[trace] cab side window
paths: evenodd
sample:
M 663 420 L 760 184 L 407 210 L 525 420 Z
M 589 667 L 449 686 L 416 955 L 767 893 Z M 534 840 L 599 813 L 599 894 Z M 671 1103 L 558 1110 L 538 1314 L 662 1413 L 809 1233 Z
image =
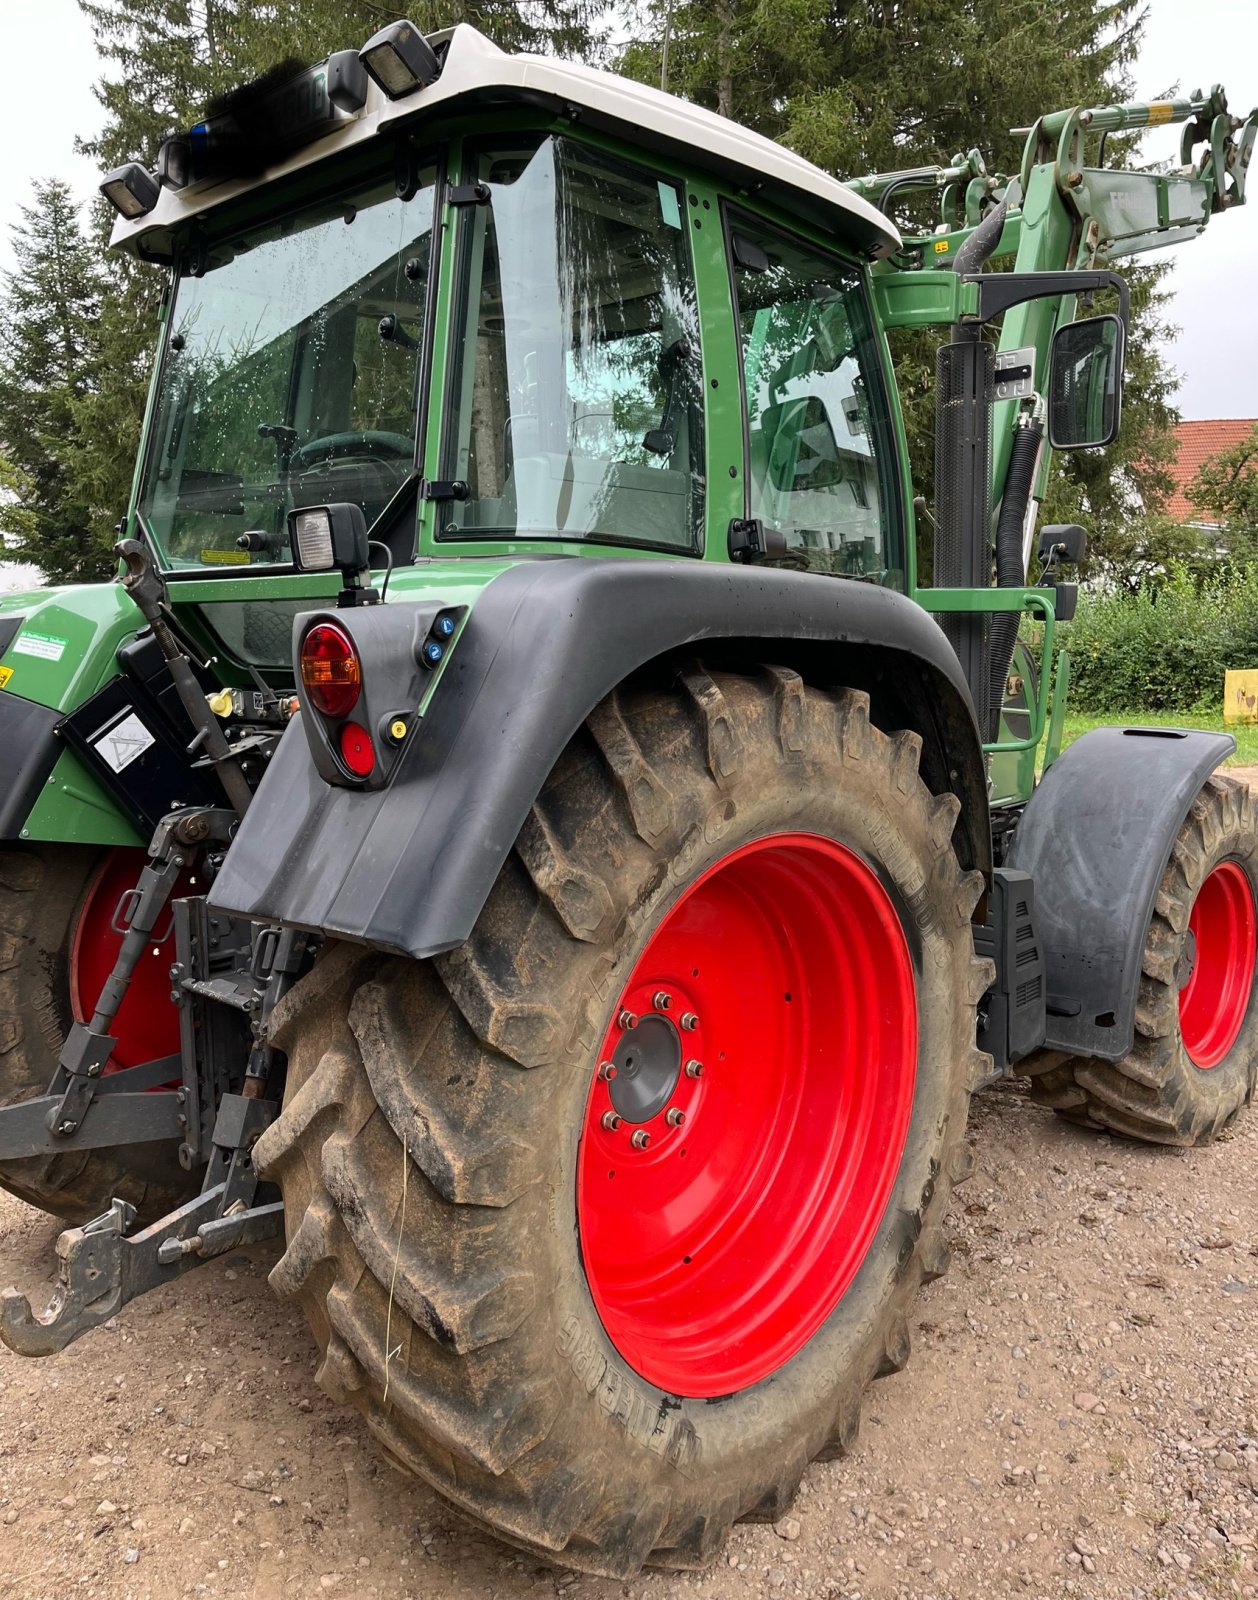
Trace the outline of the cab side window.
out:
M 878 355 L 859 272 L 748 219 L 733 218 L 729 241 L 734 273 L 747 419 L 749 513 L 785 535 L 789 552 L 780 565 L 835 574 L 873 578 L 899 587 L 902 578 L 889 535 L 890 514 L 895 503 L 894 454 Z

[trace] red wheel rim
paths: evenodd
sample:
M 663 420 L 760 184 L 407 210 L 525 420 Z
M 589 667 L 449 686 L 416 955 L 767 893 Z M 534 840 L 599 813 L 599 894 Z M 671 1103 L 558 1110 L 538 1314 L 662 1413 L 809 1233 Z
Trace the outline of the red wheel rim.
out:
M 141 849 L 116 848 L 108 852 L 92 877 L 76 917 L 70 948 L 70 1000 L 75 1021 L 88 1022 L 114 964 L 123 938 L 112 927 L 122 896 L 136 885 L 147 858 Z M 106 1073 L 177 1053 L 180 1047 L 179 1013 L 171 1001 L 169 970 L 174 960 L 174 939 L 168 910 L 154 929 L 161 938 L 148 941 L 112 1029 L 118 1041 Z M 179 880 L 172 899 L 188 892 L 186 879 Z
M 1234 861 L 1223 861 L 1208 874 L 1192 906 L 1188 925 L 1197 950 L 1192 971 L 1179 996 L 1180 1035 L 1190 1058 L 1199 1069 L 1213 1068 L 1227 1056 L 1238 1036 L 1248 1008 L 1258 947 L 1254 892 L 1243 869 Z
M 586 1276 L 603 1325 L 620 1354 L 640 1375 L 669 1392 L 700 1398 L 733 1393 L 766 1377 L 797 1353 L 824 1322 L 853 1282 L 883 1217 L 901 1161 L 913 1103 L 917 1050 L 917 1012 L 913 968 L 900 920 L 876 873 L 850 850 L 826 837 L 782 833 L 732 851 L 693 884 L 651 937 L 618 1001 L 587 1101 L 576 1177 L 578 1224 Z

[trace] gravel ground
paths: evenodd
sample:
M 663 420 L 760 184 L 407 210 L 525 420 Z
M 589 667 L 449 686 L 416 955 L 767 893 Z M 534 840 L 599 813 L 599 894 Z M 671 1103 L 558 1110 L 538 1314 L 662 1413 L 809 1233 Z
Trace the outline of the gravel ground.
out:
M 856 1456 L 810 1469 L 794 1513 L 776 1526 L 742 1525 L 707 1574 L 654 1574 L 627 1584 L 565 1575 L 469 1531 L 425 1489 L 390 1468 L 356 1418 L 336 1410 L 313 1385 L 314 1344 L 296 1312 L 272 1299 L 265 1277 L 274 1254 L 261 1247 L 226 1258 L 141 1302 L 61 1356 L 36 1364 L 0 1352 L 0 1597 L 164 1600 L 171 1596 L 503 1597 L 569 1595 L 608 1600 L 807 1595 L 817 1600 L 994 1596 L 1199 1597 L 1258 1595 L 1258 1114 L 1206 1152 L 1159 1151 L 1083 1134 L 1026 1103 L 1017 1084 L 981 1094 L 971 1120 L 979 1171 L 952 1203 L 953 1271 L 920 1299 L 908 1371 L 874 1386 Z M 55 1225 L 7 1196 L 0 1201 L 0 1261 L 23 1288 L 46 1290 Z

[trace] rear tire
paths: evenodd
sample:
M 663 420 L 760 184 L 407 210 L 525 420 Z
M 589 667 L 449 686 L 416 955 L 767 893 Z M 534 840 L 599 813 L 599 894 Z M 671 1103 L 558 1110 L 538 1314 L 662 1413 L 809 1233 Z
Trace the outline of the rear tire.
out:
M 1032 1097 L 1073 1122 L 1146 1142 L 1178 1146 L 1202 1146 L 1215 1140 L 1253 1096 L 1258 1068 L 1258 987 L 1253 983 L 1258 895 L 1258 815 L 1250 786 L 1216 772 L 1203 786 L 1178 834 L 1159 887 L 1143 954 L 1133 1050 L 1117 1063 L 1045 1051 L 1017 1068 L 1031 1077 Z
M 124 879 L 133 861 L 136 877 L 143 863 L 142 851 L 100 851 L 85 846 L 26 844 L 0 846 L 0 1106 L 12 1105 L 46 1093 L 74 1013 L 72 997 L 76 932 L 92 943 L 92 967 L 98 972 L 108 963 L 112 946 L 93 913 L 90 927 L 83 922 L 86 906 L 104 870 Z M 102 1214 L 114 1196 L 130 1202 L 144 1218 L 160 1214 L 193 1193 L 199 1181 L 180 1167 L 174 1142 L 137 1144 L 0 1161 L 0 1185 L 28 1203 L 74 1223 Z M 168 946 L 156 960 L 168 965 L 172 957 Z M 141 996 L 141 1009 L 151 1010 L 151 1000 Z
M 289 1054 L 285 1111 L 255 1147 L 258 1169 L 284 1192 L 288 1250 L 271 1275 L 274 1288 L 302 1304 L 324 1354 L 317 1380 L 331 1396 L 358 1406 L 389 1452 L 480 1524 L 520 1546 L 590 1572 L 625 1578 L 649 1564 L 691 1568 L 711 1561 L 736 1518 L 780 1516 L 810 1459 L 852 1449 L 867 1380 L 903 1367 L 909 1352 L 908 1311 L 919 1284 L 947 1267 L 942 1225 L 952 1183 L 969 1169 L 964 1130 L 970 1087 L 989 1060 L 975 1050 L 975 1007 L 991 971 L 973 958 L 969 919 L 983 882 L 959 867 L 950 844 L 958 803 L 930 796 L 918 775 L 918 736 L 872 728 L 865 694 L 809 689 L 795 673 L 773 668 L 757 679 L 687 671 L 681 694 L 640 690 L 612 695 L 569 746 L 535 805 L 467 946 L 422 964 L 334 943 L 276 1009 L 276 1043 Z M 784 835 L 838 841 L 881 889 L 911 962 L 909 997 L 917 1012 L 915 1079 L 899 1158 L 856 1274 L 810 1338 L 765 1376 L 718 1397 L 682 1395 L 646 1379 L 608 1336 L 584 1269 L 577 1186 L 597 1068 L 646 945 L 705 875 L 758 841 Z M 824 1007 L 809 1013 L 824 1034 Z M 723 952 L 734 969 L 745 951 Z M 719 1025 L 707 1045 L 719 1057 Z

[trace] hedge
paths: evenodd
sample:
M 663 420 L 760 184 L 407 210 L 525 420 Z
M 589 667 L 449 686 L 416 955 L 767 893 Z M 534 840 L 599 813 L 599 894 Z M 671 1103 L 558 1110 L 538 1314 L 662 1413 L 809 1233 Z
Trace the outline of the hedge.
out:
M 1080 711 L 1106 713 L 1117 711 L 1221 711 L 1224 673 L 1227 668 L 1258 668 L 1258 565 L 1222 577 L 1195 581 L 1184 574 L 1173 574 L 1159 589 L 1108 595 L 1082 594 L 1076 619 L 1061 630 L 1061 640 L 1071 654 L 1070 705 Z

